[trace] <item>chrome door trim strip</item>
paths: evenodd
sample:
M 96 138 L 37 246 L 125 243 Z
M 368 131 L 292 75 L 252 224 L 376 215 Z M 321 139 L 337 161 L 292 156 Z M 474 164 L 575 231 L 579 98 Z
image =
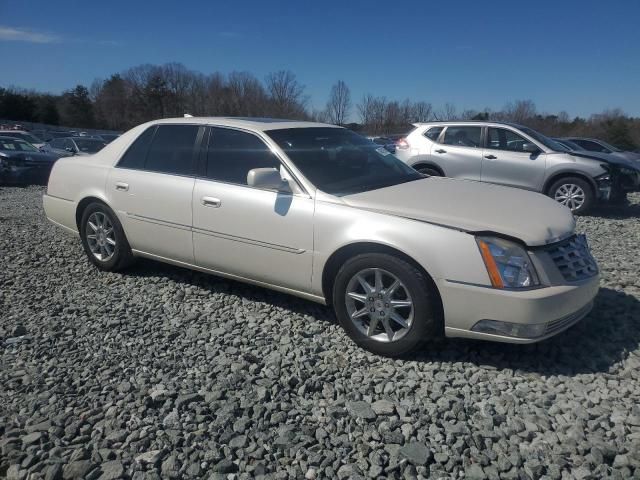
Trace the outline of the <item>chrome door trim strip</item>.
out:
M 294 254 L 301 254 L 305 252 L 305 249 L 299 249 L 276 244 L 273 244 L 243 237 L 236 236 L 194 227 L 192 232 L 204 235 L 211 236 L 237 242 L 244 243 L 271 249 L 278 250 Z
M 175 228 L 200 234 L 224 239 L 228 240 L 286 252 L 289 253 L 298 255 L 306 252 L 306 250 L 261 241 L 213 231 L 205 229 L 191 227 L 183 224 L 175 223 L 125 212 L 126 216 L 134 220 L 141 221 L 171 228 Z

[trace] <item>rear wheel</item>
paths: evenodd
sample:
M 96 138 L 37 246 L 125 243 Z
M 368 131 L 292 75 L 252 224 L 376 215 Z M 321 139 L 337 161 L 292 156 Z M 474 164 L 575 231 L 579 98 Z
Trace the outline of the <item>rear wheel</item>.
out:
M 109 271 L 117 271 L 127 267 L 132 262 L 133 258 L 130 247 L 118 218 L 112 210 L 102 203 L 96 202 L 88 205 L 83 212 L 80 227 L 81 240 L 89 261 L 102 270 Z
M 436 336 L 440 325 L 435 291 L 422 272 L 407 262 L 392 255 L 373 253 L 355 256 L 346 262 L 336 276 L 333 292 L 334 308 L 341 325 L 356 344 L 374 353 L 394 357 L 403 355 L 415 350 L 425 341 Z
M 576 177 L 565 177 L 553 183 L 549 190 L 548 195 L 558 202 L 566 206 L 576 215 L 582 215 L 588 212 L 595 202 L 595 195 L 592 187 L 583 179 Z

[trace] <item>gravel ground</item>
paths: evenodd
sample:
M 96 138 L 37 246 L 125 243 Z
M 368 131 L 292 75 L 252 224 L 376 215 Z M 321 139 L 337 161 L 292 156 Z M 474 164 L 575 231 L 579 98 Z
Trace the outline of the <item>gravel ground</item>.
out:
M 354 347 L 325 307 L 276 293 L 144 260 L 124 274 L 100 273 L 87 263 L 78 240 L 47 223 L 41 208 L 42 187 L 0 188 L 0 477 L 17 478 L 234 478 L 442 478 L 493 479 L 640 478 L 640 249 L 640 194 L 624 209 L 608 209 L 578 220 L 579 230 L 587 233 L 602 270 L 602 287 L 593 312 L 573 329 L 539 345 L 515 346 L 458 340 L 441 340 L 410 360 L 392 360 L 374 356 Z

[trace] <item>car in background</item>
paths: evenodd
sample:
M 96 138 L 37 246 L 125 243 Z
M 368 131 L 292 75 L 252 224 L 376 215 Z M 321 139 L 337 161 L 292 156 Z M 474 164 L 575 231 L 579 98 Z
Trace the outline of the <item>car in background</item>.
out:
M 629 160 L 640 160 L 640 153 L 629 151 L 624 151 L 602 140 L 592 138 L 574 137 L 566 137 L 562 140 L 567 140 L 576 144 L 584 150 L 591 152 L 608 154 L 617 157 Z
M 395 153 L 396 148 L 395 141 L 389 137 L 383 136 L 368 136 L 367 139 L 371 140 L 375 144 L 379 145 L 387 150 L 391 153 Z
M 569 210 L 542 195 L 510 188 L 422 175 L 382 148 L 351 131 L 334 125 L 273 119 L 193 118 L 160 119 L 134 128 L 89 159 L 85 157 L 62 158 L 54 166 L 43 201 L 47 219 L 79 237 L 89 261 L 101 271 L 124 270 L 136 255 L 271 288 L 332 306 L 343 328 L 356 344 L 375 353 L 396 357 L 420 348 L 424 341 L 442 335 L 516 343 L 531 343 L 551 337 L 581 320 L 591 309 L 599 287 L 599 271 L 584 236 L 575 233 L 575 221 Z
M 50 141 L 56 138 L 65 138 L 70 136 L 68 132 L 63 131 L 41 130 L 35 130 L 31 133 L 44 141 L 45 143 Z
M 108 144 L 120 136 L 120 134 L 102 133 L 100 134 L 92 135 L 92 138 L 96 138 L 101 140 Z
M 597 202 L 606 202 L 621 194 L 621 187 L 627 191 L 640 191 L 640 167 L 629 163 L 622 164 L 572 150 L 525 126 L 507 123 L 470 121 L 472 122 L 431 122 L 414 124 L 415 128 L 406 138 L 397 144 L 396 156 L 420 172 L 432 176 L 443 176 L 492 183 L 529 190 L 545 194 L 571 209 L 574 214 L 586 214 Z
M 8 137 L 17 138 L 29 143 L 39 149 L 45 145 L 45 141 L 38 137 L 26 131 L 14 130 L 0 130 L 0 136 L 4 136 Z
M 42 152 L 33 145 L 21 139 L 7 136 L 0 136 L 0 184 L 46 183 L 51 169 L 58 157 L 52 154 Z
M 77 155 L 90 155 L 99 152 L 106 144 L 104 140 L 88 137 L 67 137 L 65 138 L 57 138 L 50 141 L 43 147 L 43 151 L 50 152 L 62 157 Z
M 578 144 L 565 138 L 553 138 L 553 140 L 567 148 L 572 153 L 586 157 L 604 161 L 623 173 L 628 169 L 634 169 L 640 165 L 635 161 L 626 159 L 609 153 L 594 152 L 585 150 Z M 634 175 L 623 175 L 612 176 L 612 182 L 616 182 L 619 184 L 612 187 L 610 202 L 616 204 L 622 204 L 627 203 L 627 193 L 636 190 L 634 187 Z

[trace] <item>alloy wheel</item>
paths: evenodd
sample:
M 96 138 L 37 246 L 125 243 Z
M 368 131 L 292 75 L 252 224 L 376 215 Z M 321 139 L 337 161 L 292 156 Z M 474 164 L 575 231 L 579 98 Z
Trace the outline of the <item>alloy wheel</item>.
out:
M 579 185 L 573 184 L 562 184 L 556 191 L 554 195 L 554 199 L 574 211 L 582 207 L 585 201 L 585 192 Z
M 403 337 L 410 330 L 414 317 L 414 306 L 409 292 L 405 285 L 393 274 L 380 268 L 369 268 L 355 274 L 348 283 L 345 299 L 349 317 L 358 330 L 372 340 L 383 342 L 394 342 Z
M 95 258 L 102 262 L 106 262 L 114 255 L 116 248 L 116 240 L 113 225 L 109 217 L 104 212 L 96 211 L 89 216 L 86 227 L 86 236 L 88 246 Z

